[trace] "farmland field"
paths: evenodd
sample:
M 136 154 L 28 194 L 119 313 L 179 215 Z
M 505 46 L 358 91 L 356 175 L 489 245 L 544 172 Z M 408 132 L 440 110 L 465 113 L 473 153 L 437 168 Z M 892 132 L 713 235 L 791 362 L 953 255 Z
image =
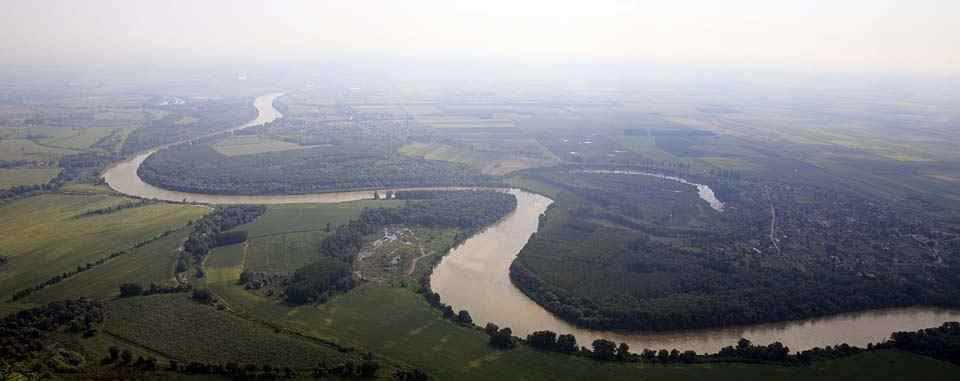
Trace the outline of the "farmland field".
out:
M 280 205 L 269 206 L 265 214 L 250 224 L 245 225 L 241 228 L 248 231 L 251 239 L 265 236 L 295 232 L 312 231 L 323 231 L 328 223 L 335 226 L 345 223 L 358 216 L 364 207 L 385 207 L 402 205 L 402 201 L 388 200 L 366 200 L 360 201 L 332 204 Z
M 66 297 L 73 298 L 86 297 L 100 299 L 107 299 L 118 295 L 120 285 L 127 283 L 135 283 L 146 286 L 155 283 L 163 285 L 175 284 L 174 277 L 174 268 L 181 244 L 189 232 L 188 228 L 181 228 L 177 232 L 138 248 L 87 271 L 78 274 L 60 283 L 43 289 L 29 296 L 25 300 L 43 303 L 60 300 Z
M 203 361 L 217 363 L 234 362 L 305 368 L 313 367 L 319 362 L 336 362 L 350 358 L 332 347 L 292 335 L 276 332 L 270 327 L 237 317 L 213 307 L 192 301 L 187 294 L 167 294 L 117 300 L 111 303 L 111 317 L 104 326 L 107 332 L 184 361 Z
M 22 168 L 20 169 L 0 169 L 0 189 L 21 185 L 45 184 L 61 171 L 57 168 Z
M 117 129 L 106 127 L 93 127 L 95 128 L 59 129 L 55 130 L 61 132 L 48 138 L 38 140 L 38 143 L 45 146 L 76 150 L 81 150 L 89 148 L 95 143 L 101 139 L 113 133 L 123 133 L 123 129 Z
M 413 143 L 399 148 L 399 152 L 405 155 L 431 160 L 436 160 L 456 162 L 462 163 L 474 166 L 482 166 L 488 159 L 483 154 L 460 148 L 453 147 L 445 144 L 429 143 Z
M 4 139 L 0 141 L 0 160 L 22 160 L 45 161 L 55 161 L 66 154 L 74 153 L 77 151 L 56 147 L 39 145 L 31 140 L 17 139 Z
M 197 218 L 206 213 L 206 208 L 193 206 L 166 204 L 156 204 L 120 210 L 112 213 L 78 218 L 82 213 L 132 201 L 128 198 L 106 195 L 82 195 L 46 194 L 0 205 L 0 215 L 9 216 L 0 223 L 0 242 L 4 255 L 9 257 L 9 262 L 0 276 L 0 290 L 11 292 L 16 289 L 32 286 L 56 275 L 83 266 L 115 251 L 123 250 L 166 231 L 180 228 L 190 220 Z
M 301 145 L 276 140 L 257 137 L 234 137 L 224 140 L 212 145 L 214 149 L 222 154 L 229 156 L 234 156 L 293 150 L 298 149 L 309 148 Z

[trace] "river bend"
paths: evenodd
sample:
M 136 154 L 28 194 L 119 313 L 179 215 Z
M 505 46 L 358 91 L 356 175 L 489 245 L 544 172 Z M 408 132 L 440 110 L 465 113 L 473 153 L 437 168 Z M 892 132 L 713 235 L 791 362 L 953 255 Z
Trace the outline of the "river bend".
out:
M 539 217 L 552 202 L 549 198 L 517 189 L 509 189 L 518 199 L 517 209 L 499 222 L 470 238 L 443 259 L 431 276 L 431 288 L 456 310 L 467 309 L 477 324 L 495 323 L 502 327 L 511 327 L 515 335 L 524 336 L 534 331 L 547 329 L 562 334 L 573 333 L 581 345 L 589 346 L 594 339 L 601 338 L 628 343 L 635 352 L 643 348 L 693 350 L 699 353 L 718 351 L 721 347 L 734 344 L 741 336 L 762 344 L 780 340 L 794 351 L 843 343 L 860 346 L 885 340 L 893 331 L 912 330 L 940 325 L 944 322 L 960 320 L 960 311 L 923 307 L 888 309 L 836 315 L 820 318 L 731 328 L 696 330 L 660 333 L 629 333 L 591 330 L 578 327 L 557 318 L 520 292 L 509 279 L 509 266 L 537 227 Z M 158 149 L 153 149 L 112 165 L 102 175 L 107 184 L 117 192 L 146 199 L 204 204 L 259 204 L 336 203 L 373 198 L 373 191 L 338 192 L 294 195 L 220 195 L 188 193 L 162 189 L 146 183 L 136 174 L 140 165 Z M 256 97 L 257 119 L 231 130 L 237 130 L 270 122 L 282 116 L 273 106 L 273 101 L 282 94 L 276 93 Z M 660 174 L 609 172 L 653 176 L 682 182 L 696 187 L 701 198 L 717 210 L 722 210 L 723 205 L 708 187 Z M 416 188 L 461 190 L 468 188 Z M 405 189 L 380 189 L 380 193 Z M 164 148 L 185 142 L 178 142 L 159 148 Z

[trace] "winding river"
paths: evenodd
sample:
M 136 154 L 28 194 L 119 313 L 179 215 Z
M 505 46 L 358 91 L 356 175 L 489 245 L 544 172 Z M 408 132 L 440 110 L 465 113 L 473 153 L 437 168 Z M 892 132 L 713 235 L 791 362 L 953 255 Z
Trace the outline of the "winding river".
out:
M 689 181 L 683 178 L 641 171 L 625 170 L 585 170 L 584 173 L 608 174 L 627 175 L 635 175 L 646 176 L 669 180 L 678 182 L 682 184 L 694 186 L 697 190 L 698 196 L 707 203 L 712 209 L 723 212 L 723 204 L 716 196 L 713 190 L 707 185 L 695 183 Z
M 503 327 L 511 327 L 515 335 L 524 336 L 536 330 L 548 329 L 560 333 L 573 333 L 581 345 L 587 345 L 595 339 L 602 338 L 628 343 L 635 351 L 642 348 L 694 350 L 698 352 L 715 352 L 724 346 L 733 344 L 742 336 L 758 343 L 780 341 L 794 350 L 844 343 L 861 346 L 886 339 L 892 331 L 917 329 L 936 326 L 946 321 L 960 320 L 960 311 L 923 307 L 889 309 L 837 315 L 821 318 L 729 328 L 658 333 L 629 333 L 591 330 L 574 326 L 559 319 L 528 298 L 513 285 L 509 278 L 509 266 L 537 227 L 539 217 L 553 201 L 549 198 L 517 189 L 509 189 L 518 199 L 517 209 L 497 223 L 465 241 L 442 260 L 431 276 L 431 287 L 456 310 L 467 309 L 477 324 L 495 323 Z M 157 149 L 153 149 L 112 165 L 101 175 L 110 187 L 120 193 L 148 199 L 205 204 L 257 204 L 334 203 L 373 198 L 373 191 L 322 193 L 318 194 L 249 196 L 196 194 L 161 189 L 143 182 L 137 174 L 137 169 Z M 233 131 L 273 121 L 282 115 L 271 104 L 281 93 L 259 96 L 255 102 L 259 117 Z M 696 186 L 701 197 L 715 209 L 721 210 L 723 206 L 707 186 L 652 173 L 630 173 L 665 178 Z M 452 189 L 448 188 L 420 188 L 425 189 Z

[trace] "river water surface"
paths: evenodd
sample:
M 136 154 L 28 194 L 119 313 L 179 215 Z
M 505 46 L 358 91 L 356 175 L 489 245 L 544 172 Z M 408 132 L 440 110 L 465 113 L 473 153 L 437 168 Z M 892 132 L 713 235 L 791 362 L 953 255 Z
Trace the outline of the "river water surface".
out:
M 845 343 L 861 346 L 885 340 L 891 332 L 936 326 L 946 321 L 960 320 L 960 311 L 921 307 L 878 310 L 795 321 L 730 328 L 659 333 L 628 333 L 592 330 L 576 327 L 557 318 L 520 292 L 509 279 L 509 266 L 537 227 L 539 217 L 553 201 L 549 198 L 517 189 L 509 189 L 518 199 L 517 209 L 499 222 L 470 238 L 446 256 L 434 271 L 431 280 L 431 288 L 456 310 L 467 309 L 477 324 L 495 323 L 502 327 L 511 327 L 515 335 L 524 336 L 534 331 L 547 329 L 560 333 L 573 333 L 581 345 L 589 346 L 594 339 L 601 338 L 627 343 L 636 351 L 642 348 L 694 350 L 698 352 L 715 352 L 724 346 L 733 344 L 743 336 L 757 343 L 782 342 L 793 350 Z M 109 167 L 102 175 L 111 188 L 123 194 L 149 199 L 209 204 L 259 204 L 334 203 L 373 198 L 373 191 L 341 192 L 297 195 L 273 195 L 251 196 L 195 194 L 161 189 L 143 182 L 137 174 L 137 169 L 155 150 L 150 150 Z M 281 94 L 269 94 L 256 98 L 258 118 L 234 130 L 270 122 L 282 116 L 271 104 Z M 708 187 L 663 175 L 644 173 L 629 173 L 661 177 L 696 186 L 701 197 L 717 210 L 722 210 L 723 204 L 714 197 Z M 418 188 L 423 189 L 468 189 L 464 188 Z
M 697 188 L 698 196 L 709 204 L 711 208 L 717 211 L 723 211 L 723 204 L 716 196 L 713 190 L 707 185 L 690 182 L 685 179 L 678 177 L 642 171 L 624 170 L 585 170 L 584 173 L 610 174 L 627 175 L 632 175 L 649 176 L 674 181 Z

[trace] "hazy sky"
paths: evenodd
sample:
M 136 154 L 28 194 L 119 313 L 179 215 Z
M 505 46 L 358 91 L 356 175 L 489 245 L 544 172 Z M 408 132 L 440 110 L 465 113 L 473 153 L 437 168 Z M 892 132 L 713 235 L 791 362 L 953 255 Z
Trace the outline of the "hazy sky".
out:
M 281 1 L 71 0 L 4 0 L 0 20 L 0 63 L 192 63 L 299 60 L 317 59 L 347 53 L 415 57 L 440 57 L 449 56 L 538 61 L 564 60 L 665 63 L 777 65 L 954 74 L 960 72 L 960 1 L 956 0 L 707 0 L 623 1 L 505 0 Z

